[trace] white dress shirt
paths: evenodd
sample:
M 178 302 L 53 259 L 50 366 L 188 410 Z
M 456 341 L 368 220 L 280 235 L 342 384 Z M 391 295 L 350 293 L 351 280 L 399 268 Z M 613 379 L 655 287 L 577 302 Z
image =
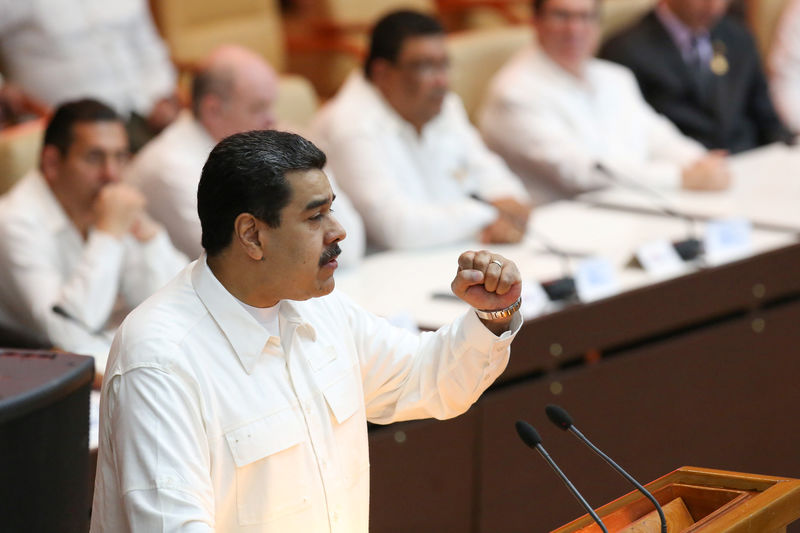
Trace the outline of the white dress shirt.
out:
M 312 126 L 315 138 L 328 155 L 330 165 L 342 188 L 348 195 L 364 220 L 368 238 L 379 246 L 389 248 L 427 247 L 476 238 L 478 232 L 497 218 L 497 209 L 469 196 L 476 195 L 485 201 L 511 196 L 523 202 L 529 201 L 523 186 L 498 157 L 487 149 L 469 122 L 460 99 L 453 93 L 447 95 L 441 113 L 425 125 L 420 134 L 394 111 L 376 88 L 359 73 L 353 73 L 333 100 L 323 108 Z
M 42 342 L 49 342 L 67 351 L 95 356 L 96 371 L 103 372 L 114 329 L 126 313 L 162 286 L 187 263 L 187 259 L 173 248 L 165 232 L 161 231 L 147 243 L 140 243 L 129 235 L 120 240 L 99 230 L 91 230 L 85 242 L 38 171 L 32 171 L 0 200 L 0 296 L 0 321 L 24 335 L 33 336 Z M 63 313 L 54 312 L 57 306 Z
M 188 110 L 182 112 L 179 117 L 137 154 L 126 171 L 126 179 L 145 194 L 149 213 L 166 228 L 174 245 L 189 257 L 196 258 L 203 252 L 201 242 L 201 228 L 197 207 L 197 190 L 203 166 L 216 143 L 199 121 Z M 340 244 L 342 251 L 339 262 L 343 268 L 357 264 L 364 255 L 366 239 L 363 222 L 347 197 L 329 175 L 330 182 L 336 196 L 333 206 L 334 215 L 347 231 L 347 238 Z
M 790 130 L 796 133 L 800 133 L 800 0 L 791 0 L 784 9 L 781 15 L 780 24 L 776 32 L 769 58 L 770 86 L 776 107 L 781 117 Z
M 366 533 L 368 529 L 369 471 L 367 421 L 382 423 L 427 417 L 448 418 L 464 412 L 506 367 L 511 340 L 522 323 L 518 315 L 512 322 L 514 330 L 496 337 L 481 324 L 472 310 L 439 331 L 414 335 L 368 313 L 339 293 L 303 301 L 279 302 L 279 336 L 272 336 L 217 280 L 202 257 L 130 315 L 117 332 L 103 386 L 100 414 L 100 438 L 91 532 L 121 532 L 132 531 L 317 532 Z
M 609 179 L 595 169 L 599 162 L 623 179 L 661 188 L 676 188 L 680 186 L 682 168 L 705 154 L 702 146 L 681 134 L 671 122 L 657 113 L 644 101 L 634 77 L 627 68 L 597 59 L 588 60 L 582 80 L 568 72 L 533 45 L 518 52 L 498 73 L 492 81 L 480 119 L 481 130 L 488 145 L 504 157 L 509 164 L 524 180 L 536 202 L 547 202 L 578 191 L 609 185 Z
M 95 97 L 125 115 L 135 111 L 146 117 L 156 101 L 173 93 L 176 77 L 166 47 L 157 34 L 146 0 L 0 0 L 0 53 L 6 80 L 17 84 L 34 97 L 52 106 L 83 97 Z

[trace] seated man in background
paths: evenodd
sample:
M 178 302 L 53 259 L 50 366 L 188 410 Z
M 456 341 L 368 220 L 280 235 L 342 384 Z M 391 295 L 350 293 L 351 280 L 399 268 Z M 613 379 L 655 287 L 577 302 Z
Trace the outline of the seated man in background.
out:
M 7 82 L 17 86 L 32 98 L 54 107 L 66 101 L 89 97 L 105 102 L 123 116 L 135 138 L 131 144 L 137 149 L 150 137 L 174 119 L 180 109 L 176 93 L 176 75 L 166 47 L 156 30 L 146 0 L 25 0 L 0 0 L 0 63 Z
M 202 251 L 200 222 L 197 211 L 197 187 L 203 166 L 211 150 L 218 141 L 232 134 L 251 130 L 270 129 L 276 126 L 274 107 L 278 89 L 278 79 L 274 70 L 262 57 L 243 47 L 232 45 L 225 45 L 215 50 L 207 57 L 193 81 L 192 90 L 192 111 L 183 111 L 177 120 L 151 142 L 135 157 L 126 173 L 126 180 L 140 188 L 147 198 L 149 213 L 165 226 L 174 244 L 189 257 L 196 258 Z M 357 262 L 363 254 L 365 246 L 363 224 L 354 209 L 343 195 L 337 193 L 337 215 L 353 238 L 344 249 L 343 259 L 345 264 Z
M 0 311 L 0 321 L 13 329 L 65 350 L 95 356 L 97 372 L 103 372 L 113 331 L 127 312 L 163 285 L 186 264 L 187 259 L 173 248 L 165 231 L 146 215 L 144 197 L 131 186 L 118 182 L 128 155 L 128 141 L 123 122 L 111 108 L 97 101 L 87 99 L 64 104 L 56 110 L 46 129 L 39 168 L 31 172 L 0 200 Z
M 521 51 L 503 67 L 492 82 L 481 116 L 481 128 L 488 145 L 504 157 L 514 171 L 525 179 L 535 201 L 549 201 L 572 193 L 611 184 L 615 177 L 662 188 L 721 189 L 728 185 L 729 177 L 723 154 L 707 153 L 700 144 L 682 135 L 672 123 L 652 110 L 642 97 L 634 78 L 626 68 L 593 58 L 600 36 L 598 18 L 599 0 L 534 0 L 534 21 L 539 45 Z
M 796 134 L 800 134 L 800 0 L 791 0 L 786 5 L 783 12 L 775 35 L 769 60 L 770 84 L 776 107 L 781 117 L 790 130 Z
M 448 66 L 444 33 L 440 24 L 429 16 L 409 11 L 401 11 L 386 15 L 374 28 L 363 74 L 353 73 L 336 96 L 320 113 L 312 127 L 316 138 L 329 156 L 330 165 L 340 184 L 364 219 L 368 237 L 377 246 L 388 248 L 426 247 L 479 238 L 485 242 L 518 242 L 523 236 L 529 211 L 529 199 L 522 185 L 499 158 L 485 147 L 476 131 L 469 123 L 461 101 L 449 91 Z
M 635 74 L 645 99 L 659 112 L 668 117 L 685 134 L 695 139 L 710 149 L 724 149 L 734 153 L 779 141 L 788 141 L 791 137 L 775 112 L 757 49 L 749 31 L 726 14 L 729 0 L 663 0 L 639 22 L 606 43 L 601 52 L 601 56 L 629 67 Z

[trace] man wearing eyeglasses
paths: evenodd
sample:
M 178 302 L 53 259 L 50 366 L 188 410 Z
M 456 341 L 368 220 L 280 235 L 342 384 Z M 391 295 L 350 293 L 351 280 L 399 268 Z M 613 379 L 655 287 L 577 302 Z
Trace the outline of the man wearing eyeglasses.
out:
M 682 135 L 674 125 L 658 114 L 644 101 L 633 76 L 626 68 L 593 58 L 599 42 L 598 0 L 535 0 L 533 21 L 538 43 L 521 51 L 503 67 L 492 82 L 481 116 L 481 128 L 488 145 L 504 157 L 515 172 L 522 176 L 536 201 L 546 202 L 586 190 L 609 185 L 617 179 L 634 181 L 658 189 L 690 189 L 713 190 L 727 188 L 729 177 L 724 153 L 707 153 L 700 144 Z
M 383 18 L 374 28 L 364 72 L 351 75 L 333 101 L 322 110 L 313 127 L 315 138 L 329 155 L 329 162 L 342 188 L 362 215 L 371 244 L 384 248 L 420 248 L 477 239 L 493 243 L 517 242 L 522 238 L 529 213 L 528 198 L 523 186 L 500 159 L 486 148 L 475 129 L 470 125 L 461 101 L 449 90 L 448 63 L 443 29 L 437 21 L 426 15 L 408 11 L 398 11 Z

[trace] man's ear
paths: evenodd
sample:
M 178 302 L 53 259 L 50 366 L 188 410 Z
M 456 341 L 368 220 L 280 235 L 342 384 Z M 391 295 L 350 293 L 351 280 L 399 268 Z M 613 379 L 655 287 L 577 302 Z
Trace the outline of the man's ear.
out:
M 250 213 L 241 213 L 236 218 L 234 222 L 234 238 L 241 246 L 247 255 L 252 259 L 258 261 L 262 260 L 265 256 L 267 233 L 263 231 L 265 224 Z
M 388 77 L 391 71 L 392 64 L 387 60 L 383 58 L 375 58 L 372 63 L 370 69 L 370 81 L 376 86 L 380 88 L 391 81 Z
M 218 95 L 210 93 L 203 96 L 199 104 L 199 117 L 197 117 L 201 122 L 210 121 L 215 122 L 219 120 L 219 116 L 223 105 L 221 98 Z
M 52 183 L 57 179 L 59 172 L 59 167 L 62 160 L 62 156 L 58 148 L 53 145 L 47 145 L 42 148 L 40 163 L 40 167 L 42 174 L 48 183 Z

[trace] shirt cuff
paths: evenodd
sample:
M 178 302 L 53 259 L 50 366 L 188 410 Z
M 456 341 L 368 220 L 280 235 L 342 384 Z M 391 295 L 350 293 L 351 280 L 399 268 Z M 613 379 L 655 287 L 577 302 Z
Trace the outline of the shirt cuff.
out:
M 124 245 L 123 240 L 101 230 L 90 228 L 86 244 L 86 255 L 95 258 L 99 258 L 97 264 L 101 264 L 113 271 L 114 268 L 118 268 L 121 264 L 124 253 Z
M 682 167 L 677 164 L 662 162 L 652 162 L 647 166 L 647 171 L 643 173 L 643 178 L 647 184 L 660 189 L 675 190 L 680 189 L 682 185 Z
M 98 243 L 97 246 L 110 247 L 117 247 L 122 251 L 122 238 L 119 238 L 105 231 L 93 227 L 89 229 L 87 240 L 87 244 Z
M 152 238 L 144 242 L 140 242 L 139 244 L 144 253 L 148 255 L 163 253 L 171 253 L 172 248 L 172 244 L 165 229 L 161 227 Z
M 620 187 L 627 188 L 642 186 L 664 190 L 675 190 L 681 188 L 682 180 L 682 168 L 679 164 L 662 161 L 651 161 L 647 165 L 629 164 L 617 162 L 602 162 L 618 178 L 607 179 L 603 185 L 621 183 Z
M 513 316 L 508 330 L 497 336 L 488 329 L 478 317 L 472 308 L 463 317 L 463 327 L 464 341 L 479 348 L 482 351 L 501 351 L 509 346 L 521 328 L 523 321 L 521 314 L 518 310 Z
M 475 200 L 470 198 L 469 201 L 473 212 L 469 216 L 475 221 L 479 228 L 479 231 L 494 222 L 499 217 L 499 210 L 489 203 L 479 200 Z

